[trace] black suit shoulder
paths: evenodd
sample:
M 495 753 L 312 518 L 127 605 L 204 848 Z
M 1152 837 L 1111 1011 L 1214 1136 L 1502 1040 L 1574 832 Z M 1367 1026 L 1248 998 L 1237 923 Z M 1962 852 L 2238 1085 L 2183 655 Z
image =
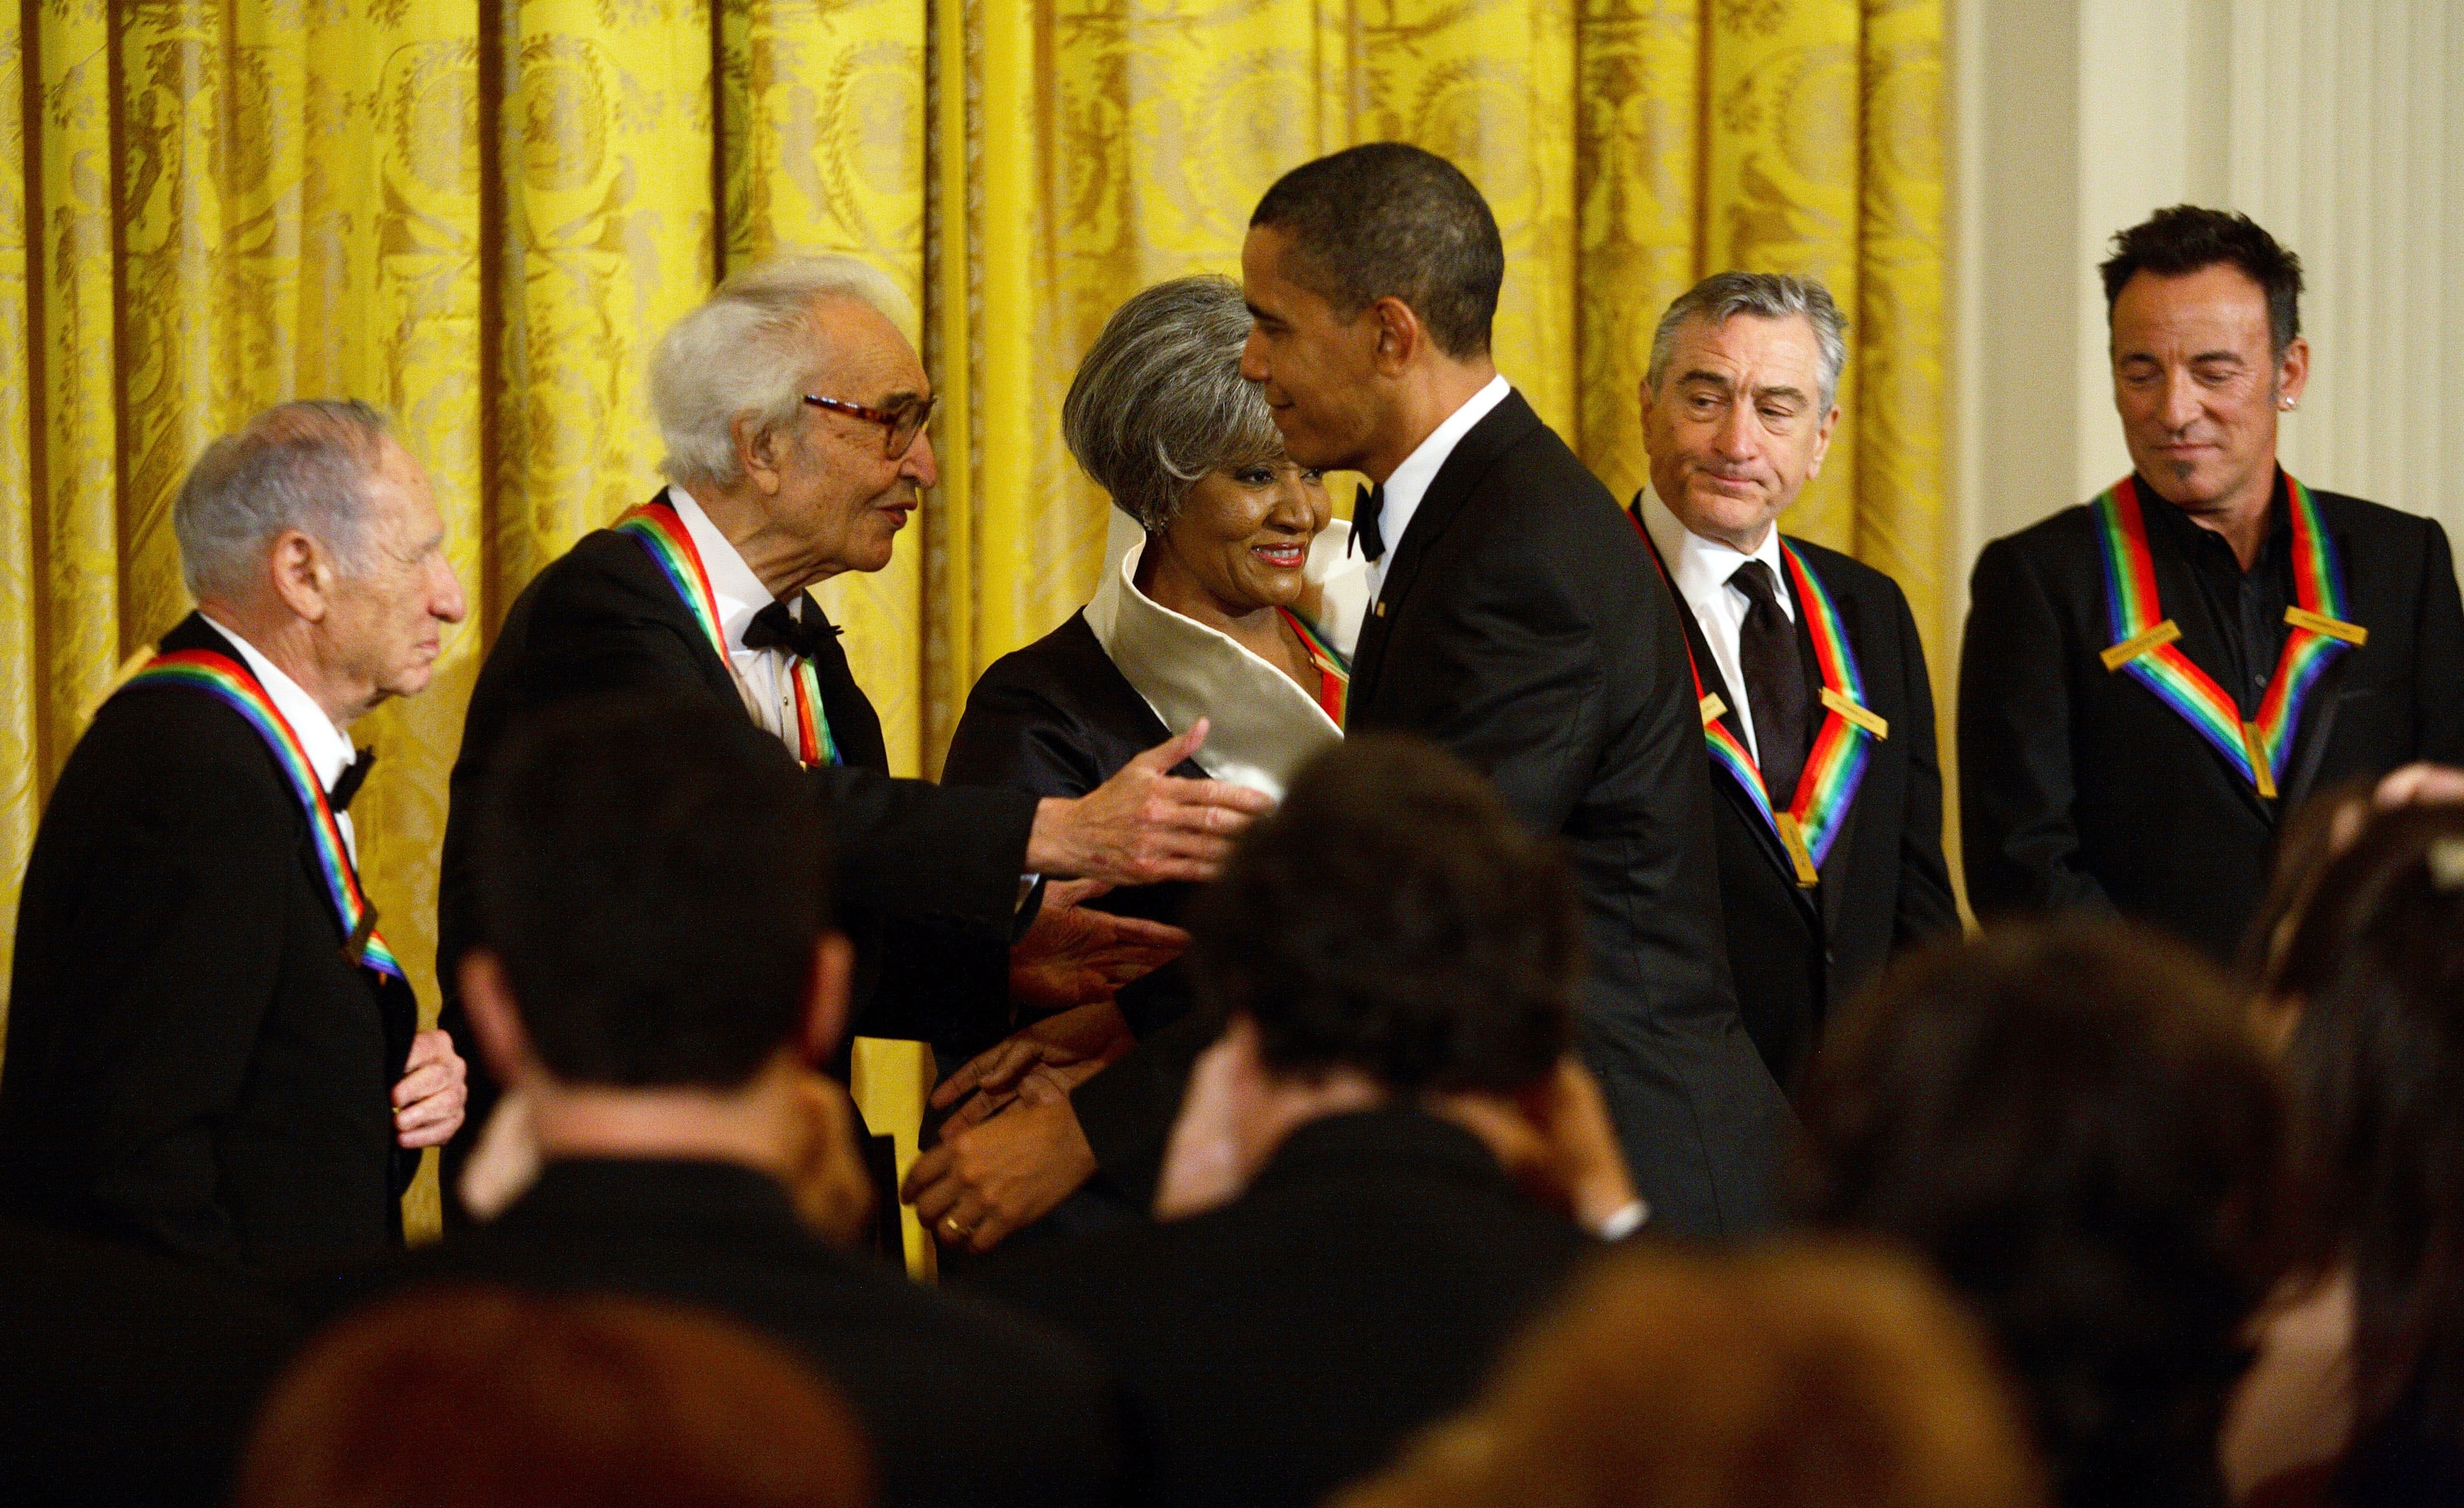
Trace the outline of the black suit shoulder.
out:
M 1171 736 L 1169 731 L 1112 662 L 1081 611 L 1042 638 L 995 661 L 971 690 L 944 764 L 942 779 L 949 784 L 1006 786 L 1041 797 L 1080 797 L 1093 790 L 1142 751 Z M 1175 774 L 1202 776 L 1202 769 L 1185 760 Z

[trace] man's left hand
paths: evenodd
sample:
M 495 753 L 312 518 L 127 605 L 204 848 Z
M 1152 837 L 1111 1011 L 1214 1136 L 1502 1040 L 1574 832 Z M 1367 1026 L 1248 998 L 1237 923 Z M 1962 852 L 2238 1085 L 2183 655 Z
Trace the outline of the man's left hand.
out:
M 440 1029 L 416 1034 L 407 1062 L 407 1071 L 392 1092 L 397 1138 L 403 1148 L 419 1148 L 445 1144 L 462 1126 L 467 1095 L 465 1060 L 455 1052 L 450 1035 Z
M 1048 1213 L 1097 1171 L 1096 1160 L 1075 1116 L 1064 1083 L 1049 1068 L 1038 1067 L 1022 1083 L 1018 1101 L 1006 1110 L 976 1126 L 944 1129 L 943 1141 L 917 1159 L 902 1188 L 902 1199 L 914 1206 L 922 1222 L 942 1244 L 988 1253 L 1011 1234 Z
M 1080 904 L 1111 888 L 1098 881 L 1051 882 L 1033 923 L 1010 951 L 1008 976 L 1013 1003 L 1037 1014 L 1059 1012 L 1111 998 L 1119 988 L 1176 959 L 1189 943 L 1189 934 L 1177 927 L 1092 908 Z

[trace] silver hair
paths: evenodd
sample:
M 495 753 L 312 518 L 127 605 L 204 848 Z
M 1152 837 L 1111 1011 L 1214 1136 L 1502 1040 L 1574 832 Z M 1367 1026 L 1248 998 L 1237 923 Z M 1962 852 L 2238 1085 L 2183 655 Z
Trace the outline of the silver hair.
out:
M 1707 277 L 1678 297 L 1661 317 L 1655 333 L 1645 379 L 1655 392 L 1659 391 L 1679 328 L 1689 318 L 1699 317 L 1715 329 L 1740 314 L 1773 319 L 1801 317 L 1809 322 L 1817 340 L 1821 411 L 1827 413 L 1835 404 L 1847 355 L 1846 339 L 1847 323 L 1826 287 L 1818 279 L 1786 274 L 1727 271 Z
M 1209 274 L 1172 279 L 1137 293 L 1114 313 L 1081 363 L 1063 406 L 1063 431 L 1071 455 L 1120 509 L 1152 535 L 1166 530 L 1192 485 L 1210 472 L 1280 456 L 1282 442 L 1260 389 L 1241 376 L 1239 361 L 1252 323 L 1238 284 L 1225 276 Z
M 243 601 L 254 594 L 271 542 L 286 531 L 301 530 L 331 553 L 344 577 L 359 577 L 367 569 L 366 482 L 380 470 L 390 427 L 384 415 L 363 402 L 350 401 L 297 401 L 276 405 L 209 445 L 186 477 L 171 512 L 186 583 L 192 597 Z
M 810 318 L 814 303 L 827 298 L 853 298 L 880 313 L 913 339 L 916 323 L 913 305 L 886 273 L 854 257 L 833 254 L 780 256 L 755 265 L 727 278 L 704 303 L 679 319 L 662 339 L 652 358 L 649 378 L 651 404 L 667 450 L 658 470 L 671 481 L 731 486 L 743 475 L 732 426 L 738 417 L 752 416 L 760 431 L 782 428 L 796 418 L 802 404 L 802 382 L 825 334 Z

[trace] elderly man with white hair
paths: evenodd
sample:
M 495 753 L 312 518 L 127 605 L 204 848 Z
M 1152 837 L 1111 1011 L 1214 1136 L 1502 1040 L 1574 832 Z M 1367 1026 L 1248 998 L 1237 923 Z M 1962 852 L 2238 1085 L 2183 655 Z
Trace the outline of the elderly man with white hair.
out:
M 546 568 L 511 608 L 475 688 L 455 770 L 440 894 L 440 971 L 453 1009 L 452 973 L 473 937 L 468 816 L 500 741 L 518 719 L 581 695 L 615 690 L 722 701 L 774 733 L 808 770 L 816 798 L 827 802 L 840 880 L 860 949 L 857 1032 L 935 1038 L 969 1013 L 1005 1012 L 1000 954 L 1039 912 L 1036 879 L 1068 877 L 1125 885 L 1210 878 L 1265 797 L 1238 786 L 1168 775 L 1204 737 L 1202 725 L 1140 756 L 1095 791 L 1072 799 L 891 778 L 877 719 L 808 587 L 845 571 L 879 571 L 937 469 L 928 426 L 935 404 L 930 381 L 901 327 L 908 304 L 881 273 L 848 257 L 786 257 L 739 272 L 667 334 L 654 359 L 651 395 L 667 446 L 666 489 Z M 486 1084 L 476 1083 L 473 1123 L 485 1114 Z
M 448 626 L 463 620 L 466 601 L 443 553 L 444 527 L 425 474 L 365 404 L 318 402 L 280 404 L 208 448 L 184 484 L 172 516 L 196 610 L 162 640 L 156 656 L 104 704 L 65 766 L 35 841 L 20 906 L 5 1069 L 0 1069 L 0 1183 L 16 1208 L 49 1223 L 131 1238 L 201 1258 L 270 1267 L 400 1243 L 402 1194 L 422 1147 L 445 1142 L 462 1122 L 465 1069 L 445 1032 L 416 1032 L 415 1001 L 359 884 L 349 803 L 371 756 L 355 754 L 345 729 L 383 700 L 427 688 Z

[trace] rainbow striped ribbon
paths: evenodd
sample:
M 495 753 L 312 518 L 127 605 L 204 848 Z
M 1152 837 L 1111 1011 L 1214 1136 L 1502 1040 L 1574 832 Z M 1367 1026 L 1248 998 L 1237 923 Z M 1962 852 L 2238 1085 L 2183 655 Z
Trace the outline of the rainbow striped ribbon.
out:
M 703 630 L 724 665 L 730 661 L 708 573 L 679 514 L 662 498 L 628 510 L 613 527 L 635 537 L 645 547 Z M 798 731 L 799 759 L 806 766 L 842 764 L 843 760 L 829 727 L 815 668 L 809 657 L 791 656 Z
M 346 939 L 344 951 L 353 961 L 398 980 L 405 979 L 403 968 L 375 929 L 376 913 L 363 895 L 323 786 L 294 730 L 253 675 L 233 658 L 209 650 L 186 650 L 157 657 L 127 683 L 127 687 L 189 687 L 209 692 L 241 714 L 266 743 L 307 816 L 323 882 Z
M 2284 615 L 2291 629 L 2255 720 L 2243 722 L 2237 702 L 2180 650 L 2178 623 L 2163 615 L 2135 476 L 2123 478 L 2096 500 L 2113 644 L 2099 654 L 2109 672 L 2127 671 L 2187 720 L 2265 799 L 2277 798 L 2304 702 L 2328 665 L 2344 652 L 2366 642 L 2367 629 L 2345 621 L 2342 565 L 2308 488 L 2287 474 L 2296 603 Z
M 1277 608 L 1279 613 L 1303 643 L 1312 663 L 1320 672 L 1319 706 L 1340 730 L 1344 725 L 1347 712 L 1350 673 L 1348 661 L 1324 641 L 1314 626 L 1302 617 L 1287 609 Z

